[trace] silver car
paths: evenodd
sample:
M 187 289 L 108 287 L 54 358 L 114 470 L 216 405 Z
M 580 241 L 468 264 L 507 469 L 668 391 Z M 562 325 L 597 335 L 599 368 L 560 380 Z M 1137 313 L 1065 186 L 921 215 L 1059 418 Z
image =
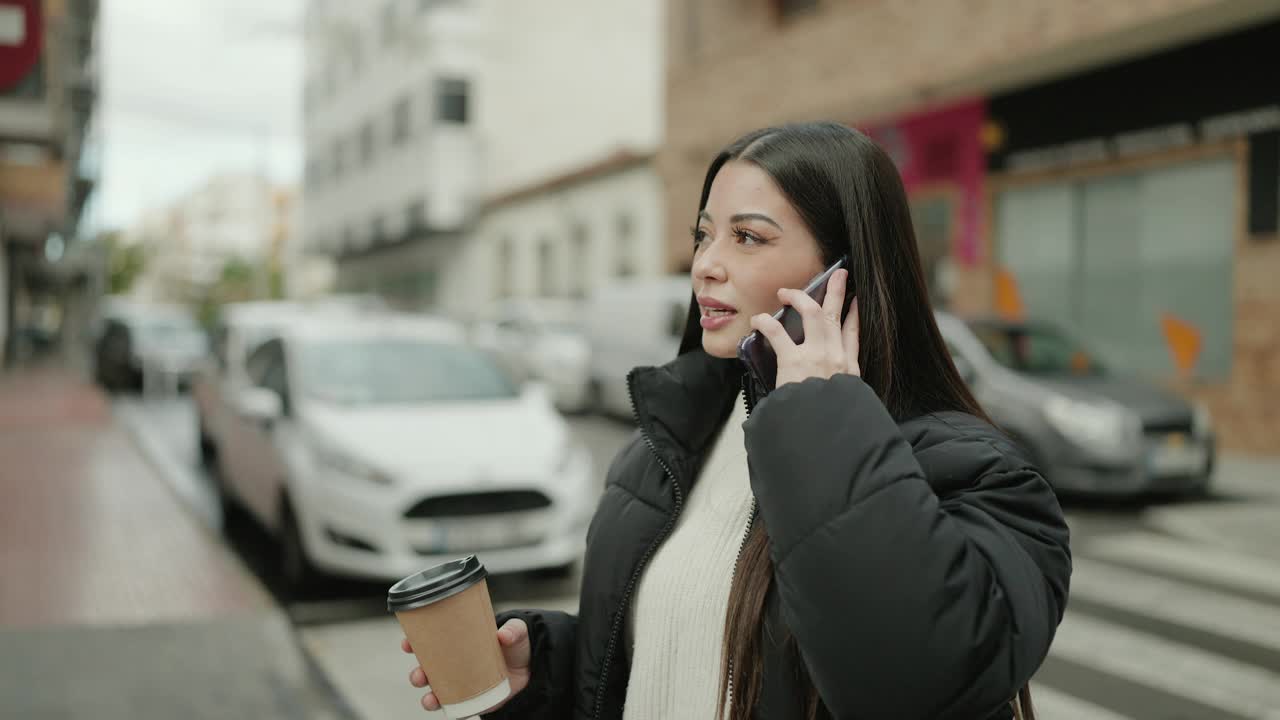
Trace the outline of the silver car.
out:
M 1041 322 L 1013 322 L 990 318 L 963 319 L 939 312 L 938 324 L 962 376 L 995 423 L 1027 450 L 1055 489 L 1064 494 L 1130 496 L 1148 493 L 1207 494 L 1214 466 L 1215 439 L 1207 409 L 1147 380 L 1110 371 L 1085 346 L 1052 324 Z

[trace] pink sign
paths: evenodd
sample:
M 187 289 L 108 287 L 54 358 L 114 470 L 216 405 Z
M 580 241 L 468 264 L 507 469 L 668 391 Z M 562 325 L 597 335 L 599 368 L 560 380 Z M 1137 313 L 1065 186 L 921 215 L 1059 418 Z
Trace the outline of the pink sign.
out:
M 985 116 L 985 103 L 981 100 L 971 100 L 923 112 L 915 113 L 864 128 L 894 159 L 912 201 L 918 235 L 929 229 L 921 226 L 932 221 L 943 222 L 952 256 L 965 266 L 978 262 L 983 202 L 983 185 L 986 169 L 982 132 Z M 946 217 L 929 217 L 931 210 L 933 215 L 942 214 Z

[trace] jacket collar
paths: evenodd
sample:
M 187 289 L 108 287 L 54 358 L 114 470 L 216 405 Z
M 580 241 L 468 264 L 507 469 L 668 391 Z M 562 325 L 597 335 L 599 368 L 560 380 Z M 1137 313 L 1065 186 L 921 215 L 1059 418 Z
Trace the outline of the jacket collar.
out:
M 642 432 L 664 460 L 687 471 L 689 461 L 701 454 L 717 433 L 732 410 L 732 405 L 742 387 L 743 367 L 737 359 L 714 358 L 700 349 L 695 349 L 660 367 L 637 367 L 628 375 L 628 384 L 638 424 Z

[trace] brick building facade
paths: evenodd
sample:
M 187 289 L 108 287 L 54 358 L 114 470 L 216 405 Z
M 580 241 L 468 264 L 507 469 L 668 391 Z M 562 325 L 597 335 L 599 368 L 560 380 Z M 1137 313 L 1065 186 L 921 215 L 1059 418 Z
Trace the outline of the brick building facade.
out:
M 1099 257 L 1099 247 L 1135 263 L 1155 251 L 1159 261 L 1136 265 L 1152 276 L 1145 305 L 1168 304 L 1203 333 L 1203 353 L 1194 369 L 1173 368 L 1155 320 L 1135 318 L 1140 334 L 1114 322 L 1098 331 L 1134 369 L 1175 382 L 1211 407 L 1227 448 L 1280 451 L 1280 241 L 1275 230 L 1274 177 L 1280 170 L 1271 107 L 1280 108 L 1280 93 L 1254 97 L 1252 88 L 1265 82 L 1259 68 L 1220 68 L 1240 96 L 1220 92 L 1184 117 L 1131 118 L 1114 103 L 1088 103 L 1098 78 L 1145 58 L 1188 52 L 1216 38 L 1271 31 L 1280 44 L 1280 5 L 1252 0 L 1159 0 L 1063 3 L 1046 0 L 895 2 L 888 0 L 668 0 L 666 138 L 656 162 L 665 184 L 669 269 L 686 269 L 692 253 L 687 237 L 707 162 L 730 139 L 752 128 L 793 120 L 830 119 L 868 130 L 899 160 L 913 203 L 924 256 L 946 266 L 946 302 L 957 311 L 979 313 L 996 310 L 998 281 L 1011 265 L 1021 277 L 1027 305 L 1037 313 L 1060 289 L 1094 326 L 1100 291 L 1126 291 L 1114 272 L 1090 271 L 1084 256 Z M 1019 260 L 1035 250 L 1024 229 L 1046 214 L 1071 248 L 1064 288 L 1034 281 L 1036 264 Z M 1034 93 L 1067 81 L 1086 94 L 1084 104 L 1055 119 L 1063 137 L 1038 139 L 1023 108 L 1038 100 Z M 1133 101 L 1155 107 L 1182 105 L 1173 57 L 1148 71 L 1168 88 L 1133 88 L 1153 94 Z M 1187 240 L 1156 241 L 1163 228 L 1189 228 L 1179 211 L 1214 235 L 1217 256 Z M 1159 283 L 1161 264 L 1210 281 L 1178 296 L 1177 284 Z M 1132 234 L 1115 241 L 1067 218 L 1078 214 L 1110 228 L 1132 227 Z M 949 149 L 944 160 L 921 158 L 920 148 L 938 148 L 940 139 Z M 1111 217 L 1144 197 L 1149 212 Z M 1200 308 L 1193 293 L 1212 300 L 1212 312 Z M 1210 218 L 1192 208 L 1197 197 Z

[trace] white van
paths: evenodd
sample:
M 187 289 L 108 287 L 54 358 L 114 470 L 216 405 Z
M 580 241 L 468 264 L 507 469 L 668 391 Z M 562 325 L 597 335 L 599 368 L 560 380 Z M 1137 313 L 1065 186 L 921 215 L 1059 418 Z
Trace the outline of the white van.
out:
M 596 407 L 602 413 L 630 419 L 633 412 L 626 383 L 627 374 L 636 366 L 661 366 L 675 358 L 684 328 L 691 296 L 691 282 L 687 274 L 620 281 L 598 288 L 587 303 L 585 330 L 591 349 L 591 388 Z

